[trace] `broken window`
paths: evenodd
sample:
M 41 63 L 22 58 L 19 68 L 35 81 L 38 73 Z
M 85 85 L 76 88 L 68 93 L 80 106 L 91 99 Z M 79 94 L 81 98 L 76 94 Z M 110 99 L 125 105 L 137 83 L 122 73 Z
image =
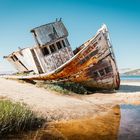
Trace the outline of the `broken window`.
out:
M 108 73 L 112 71 L 112 66 L 109 66 L 105 68 L 105 72 Z
M 11 55 L 11 59 L 14 61 L 15 61 L 13 57 Z
M 52 54 L 53 53 L 56 51 L 55 45 L 53 44 L 49 46 Z
M 17 56 L 13 55 L 12 57 L 11 55 L 11 58 L 14 62 L 18 60 Z
M 102 70 L 99 70 L 99 72 L 101 76 L 105 75 L 103 68 Z
M 99 75 L 97 71 L 93 73 L 93 74 L 95 78 L 99 77 Z
M 60 42 L 56 42 L 56 44 L 59 50 L 60 48 L 61 50 L 62 46 Z
M 45 48 L 42 48 L 42 52 L 44 56 L 48 55 L 49 53 L 49 51 L 47 47 L 43 47 Z
M 62 43 L 65 48 L 66 46 L 66 45 L 63 39 L 62 42 Z
M 16 62 L 18 60 L 17 56 L 13 55 L 15 56 L 13 56 Z

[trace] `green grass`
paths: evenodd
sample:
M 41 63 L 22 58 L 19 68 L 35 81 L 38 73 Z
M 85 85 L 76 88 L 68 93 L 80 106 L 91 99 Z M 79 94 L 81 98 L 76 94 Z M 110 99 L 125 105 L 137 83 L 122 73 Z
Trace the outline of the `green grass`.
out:
M 0 100 L 0 136 L 3 136 L 9 134 L 17 134 L 22 132 L 23 131 L 34 130 L 40 127 L 41 127 L 44 122 L 44 119 L 41 117 L 37 117 L 27 106 L 20 103 L 12 103 L 11 101 L 7 100 Z
M 83 86 L 81 84 L 69 82 L 64 82 L 54 83 L 40 82 L 42 83 L 37 83 L 37 86 L 40 87 L 45 87 L 43 88 L 48 89 L 61 93 L 68 94 L 73 92 L 79 94 L 86 94 L 91 92 L 88 90 Z

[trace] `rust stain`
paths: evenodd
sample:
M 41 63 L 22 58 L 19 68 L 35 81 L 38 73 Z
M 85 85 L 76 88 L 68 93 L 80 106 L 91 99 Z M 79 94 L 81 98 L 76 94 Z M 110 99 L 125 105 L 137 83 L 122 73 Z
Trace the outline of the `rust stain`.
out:
M 50 69 L 51 71 L 29 76 L 11 76 L 10 78 L 22 79 L 39 80 L 52 80 L 59 81 L 61 80 L 73 82 L 77 82 L 82 84 L 85 86 L 95 89 L 100 89 L 105 90 L 103 89 L 111 90 L 118 89 L 120 84 L 120 80 L 118 71 L 112 48 L 110 44 L 109 36 L 107 27 L 104 24 L 94 37 L 87 41 L 74 51 L 74 55 L 70 47 L 66 46 L 65 45 L 63 41 L 60 41 L 60 38 L 56 35 L 54 40 L 56 40 L 56 38 L 59 38 L 59 47 L 60 49 L 62 43 L 64 48 L 59 51 L 59 53 L 57 52 L 51 54 L 46 57 L 42 58 L 40 58 L 45 60 L 44 66 L 43 68 L 47 70 Z M 53 47 L 58 43 L 56 42 L 48 47 L 53 46 Z M 56 30 L 55 34 L 60 31 Z M 48 43 L 48 39 L 44 40 Z M 41 40 L 40 44 L 44 42 Z M 47 53 L 51 52 L 50 51 L 49 49 Z M 37 32 L 39 31 L 37 27 Z M 44 36 L 42 33 L 41 36 L 43 35 L 44 38 Z M 55 49 L 58 50 L 58 48 Z M 65 32 L 67 35 L 66 31 Z M 47 35 L 50 37 L 48 34 Z

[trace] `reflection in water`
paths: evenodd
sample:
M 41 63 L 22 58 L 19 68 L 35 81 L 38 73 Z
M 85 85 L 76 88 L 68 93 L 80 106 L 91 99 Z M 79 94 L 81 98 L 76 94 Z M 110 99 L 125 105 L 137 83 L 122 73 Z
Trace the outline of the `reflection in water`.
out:
M 121 108 L 121 119 L 119 131 L 118 138 L 120 140 L 140 140 L 140 106 L 128 105 L 122 105 L 120 106 Z
M 36 132 L 31 132 L 28 134 L 24 135 L 20 135 L 20 139 L 16 137 L 16 140 L 67 140 L 140 140 L 140 106 L 128 105 L 122 105 L 120 106 L 116 106 L 113 108 L 107 113 L 102 114 L 95 117 L 91 117 L 83 119 L 55 122 L 57 123 L 51 123 L 41 130 L 39 130 Z M 11 139 L 15 140 L 14 138 Z
M 37 136 L 36 137 L 37 140 L 117 140 L 117 136 L 120 122 L 120 107 L 118 106 L 116 106 L 109 112 L 103 115 L 95 117 L 83 119 L 67 121 L 63 122 L 54 123 L 47 126 L 45 130 L 41 131 L 39 131 Z
M 94 116 L 82 119 L 66 121 L 61 121 L 56 123 L 52 123 L 48 124 L 45 128 L 42 128 L 42 130 L 38 130 L 37 132 L 32 132 L 21 135 L 22 134 L 18 135 L 9 137 L 9 140 L 117 140 L 118 130 L 119 132 L 120 116 L 120 106 L 116 106 L 109 111 L 109 112 L 99 115 L 95 117 Z

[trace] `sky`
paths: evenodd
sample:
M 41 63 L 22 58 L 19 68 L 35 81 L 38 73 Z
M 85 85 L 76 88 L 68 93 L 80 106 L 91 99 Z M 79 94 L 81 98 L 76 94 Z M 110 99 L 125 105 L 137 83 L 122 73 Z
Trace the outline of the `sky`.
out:
M 30 31 L 32 28 L 51 22 L 55 21 L 56 18 L 61 18 L 69 32 L 69 36 L 68 38 L 72 48 L 74 49 L 82 44 L 87 40 L 95 35 L 96 31 L 100 28 L 102 24 L 106 24 L 108 26 L 111 38 L 112 43 L 116 57 L 116 59 L 119 69 L 126 68 L 140 68 L 140 0 L 0 0 L 0 71 L 10 71 L 14 68 L 5 60 L 3 60 L 3 56 L 5 56 L 18 49 L 18 47 L 22 48 L 34 46 L 35 42 Z

